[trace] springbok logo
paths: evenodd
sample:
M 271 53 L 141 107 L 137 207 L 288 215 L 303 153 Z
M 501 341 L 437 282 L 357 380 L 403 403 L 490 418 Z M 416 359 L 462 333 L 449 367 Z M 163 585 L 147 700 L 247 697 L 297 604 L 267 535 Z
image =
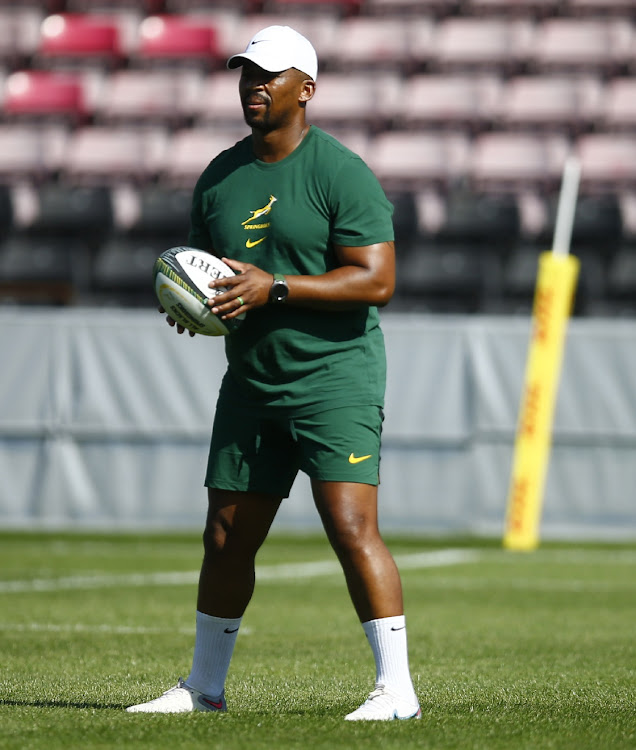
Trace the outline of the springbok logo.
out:
M 254 222 L 262 217 L 266 216 L 271 212 L 273 205 L 277 200 L 273 195 L 270 195 L 269 203 L 262 208 L 250 211 L 251 216 L 241 223 L 245 230 L 259 230 L 268 228 L 271 223 L 267 221 L 254 224 Z M 246 239 L 246 248 L 251 248 L 265 240 L 267 235 L 265 235 L 256 240 Z

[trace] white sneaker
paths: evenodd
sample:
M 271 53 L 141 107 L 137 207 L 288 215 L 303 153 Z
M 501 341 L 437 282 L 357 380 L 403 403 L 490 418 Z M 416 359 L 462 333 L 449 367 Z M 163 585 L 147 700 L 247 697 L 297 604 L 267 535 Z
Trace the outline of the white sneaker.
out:
M 215 712 L 227 710 L 224 694 L 217 698 L 205 695 L 187 685 L 180 677 L 178 684 L 165 692 L 158 698 L 151 701 L 126 708 L 126 712 L 157 713 L 182 713 L 196 711 L 210 711 Z
M 357 709 L 344 718 L 348 721 L 385 721 L 397 719 L 401 720 L 410 719 L 421 719 L 421 709 L 416 700 L 413 702 L 405 700 L 382 685 L 377 685 L 374 691 L 372 691 L 366 701 Z

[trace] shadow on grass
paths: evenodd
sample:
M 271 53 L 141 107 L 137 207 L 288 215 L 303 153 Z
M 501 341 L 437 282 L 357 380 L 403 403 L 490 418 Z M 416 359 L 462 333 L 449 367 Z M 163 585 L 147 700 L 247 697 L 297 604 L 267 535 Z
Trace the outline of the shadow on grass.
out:
M 46 708 L 65 708 L 88 709 L 118 709 L 122 710 L 126 708 L 128 704 L 117 704 L 63 701 L 49 700 L 35 700 L 31 701 L 25 700 L 20 700 L 0 699 L 0 706 L 16 706 Z

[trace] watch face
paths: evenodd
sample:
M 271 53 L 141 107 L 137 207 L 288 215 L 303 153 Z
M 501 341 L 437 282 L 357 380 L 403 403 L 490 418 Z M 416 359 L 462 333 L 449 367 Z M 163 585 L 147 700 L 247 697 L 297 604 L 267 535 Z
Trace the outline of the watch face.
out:
M 289 290 L 287 285 L 284 280 L 275 280 L 271 288 L 270 294 L 270 298 L 272 302 L 284 302 L 287 298 Z

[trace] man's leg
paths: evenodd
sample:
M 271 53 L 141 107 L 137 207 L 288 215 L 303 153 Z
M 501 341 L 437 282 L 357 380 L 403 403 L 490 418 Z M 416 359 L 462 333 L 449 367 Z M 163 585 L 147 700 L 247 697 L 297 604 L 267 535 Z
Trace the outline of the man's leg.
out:
M 243 614 L 253 594 L 255 578 L 255 556 L 266 537 L 282 499 L 269 495 L 208 489 L 208 513 L 204 535 L 204 556 L 199 581 L 196 620 L 196 634 L 192 668 L 187 679 L 155 700 L 128 708 L 129 712 L 162 713 L 178 713 L 195 710 L 225 710 L 224 685 Z
M 349 720 L 389 720 L 395 718 L 417 718 L 421 715 L 409 672 L 406 633 L 401 582 L 397 567 L 379 532 L 377 514 L 377 487 L 368 484 L 311 480 L 314 499 L 330 542 L 342 565 L 350 596 L 371 646 L 376 664 L 376 689 L 359 709 L 345 717 Z

